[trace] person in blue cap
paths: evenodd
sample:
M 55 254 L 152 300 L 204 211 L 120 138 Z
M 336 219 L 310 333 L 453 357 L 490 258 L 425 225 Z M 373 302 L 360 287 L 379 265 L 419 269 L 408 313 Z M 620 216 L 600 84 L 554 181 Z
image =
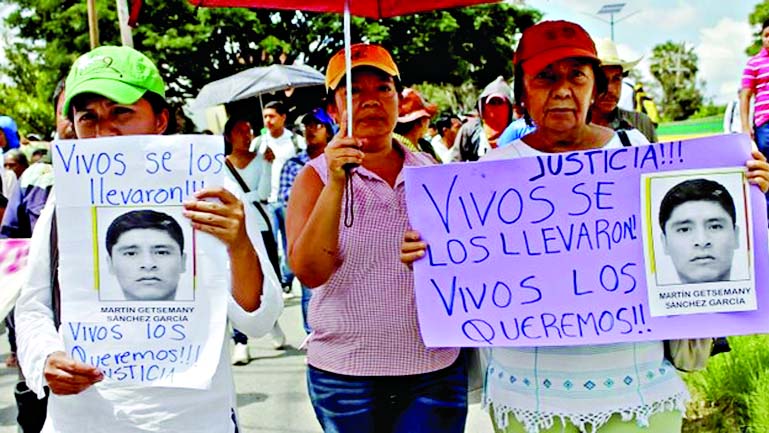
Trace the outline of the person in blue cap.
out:
M 0 116 L 0 147 L 5 152 L 9 150 L 19 148 L 20 144 L 20 139 L 17 126 L 14 120 L 8 116 Z
M 311 160 L 323 153 L 326 146 L 337 132 L 339 128 L 323 108 L 318 107 L 305 114 L 302 118 L 301 122 L 304 128 L 304 136 L 307 148 L 285 162 L 281 171 L 279 187 L 278 198 L 282 205 L 287 208 L 291 188 L 300 170 Z M 307 313 L 312 293 L 309 288 L 302 284 L 302 296 L 301 301 L 304 332 L 309 334 L 311 329 L 307 321 Z

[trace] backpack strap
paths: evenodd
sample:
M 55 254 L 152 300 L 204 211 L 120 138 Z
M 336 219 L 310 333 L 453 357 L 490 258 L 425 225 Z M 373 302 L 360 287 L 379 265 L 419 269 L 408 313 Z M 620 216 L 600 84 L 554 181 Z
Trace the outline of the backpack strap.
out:
M 58 277 L 59 273 L 59 256 L 58 243 L 57 222 L 55 210 L 54 210 L 52 218 L 51 228 L 49 240 L 50 274 L 51 279 L 50 282 L 52 306 L 54 317 L 53 317 L 56 330 L 61 326 L 61 295 Z
M 244 192 L 245 193 L 249 193 L 250 189 L 235 167 L 233 165 L 229 159 L 225 158 L 225 164 L 229 170 Z M 258 211 L 261 215 L 265 222 L 269 232 L 272 233 L 273 231 L 269 216 L 266 213 L 258 201 L 253 201 L 252 204 Z
M 632 143 L 630 141 L 626 131 L 624 130 L 618 130 L 616 132 L 619 137 L 623 147 L 632 147 Z
M 302 150 L 299 145 L 298 140 L 297 134 L 293 132 L 291 132 L 290 139 L 294 145 L 295 155 L 299 153 Z

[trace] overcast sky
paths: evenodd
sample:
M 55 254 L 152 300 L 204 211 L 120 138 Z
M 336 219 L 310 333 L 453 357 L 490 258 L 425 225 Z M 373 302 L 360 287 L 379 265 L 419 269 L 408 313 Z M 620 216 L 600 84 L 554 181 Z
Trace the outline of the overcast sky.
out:
M 700 78 L 706 80 L 705 96 L 713 98 L 716 103 L 723 103 L 736 96 L 742 71 L 748 58 L 744 51 L 751 41 L 754 30 L 748 23 L 748 17 L 759 1 L 751 0 L 526 0 L 527 4 L 544 12 L 546 19 L 565 19 L 578 22 L 594 37 L 610 37 L 610 25 L 592 17 L 605 4 L 626 2 L 622 11 L 615 16 L 615 21 L 631 14 L 627 19 L 615 24 L 615 41 L 619 47 L 621 58 L 634 59 L 643 55 L 644 59 L 638 66 L 645 76 L 651 77 L 648 71 L 648 59 L 654 46 L 665 41 L 686 42 L 694 46 L 699 58 Z M 600 15 L 608 22 L 609 15 Z

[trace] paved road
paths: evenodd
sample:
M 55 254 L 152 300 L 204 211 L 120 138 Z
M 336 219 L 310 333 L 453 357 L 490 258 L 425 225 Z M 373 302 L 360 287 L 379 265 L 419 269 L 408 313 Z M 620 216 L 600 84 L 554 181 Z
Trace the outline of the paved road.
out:
M 301 324 L 301 312 L 298 297 L 286 300 L 286 308 L 280 322 L 286 334 L 289 346 L 287 350 L 274 350 L 270 338 L 266 337 L 248 342 L 253 360 L 249 365 L 233 367 L 237 392 L 237 397 L 242 428 L 245 433 L 279 432 L 292 433 L 322 433 L 308 399 L 305 382 L 305 354 L 297 349 L 305 336 Z M 16 370 L 7 368 L 0 361 L 0 433 L 16 433 L 15 421 L 16 409 L 13 397 L 13 387 L 16 381 Z M 477 404 L 471 406 L 466 432 L 471 433 L 486 433 L 492 431 L 487 415 L 483 414 Z M 3 333 L 0 337 L 0 359 L 4 359 L 8 353 L 7 337 Z

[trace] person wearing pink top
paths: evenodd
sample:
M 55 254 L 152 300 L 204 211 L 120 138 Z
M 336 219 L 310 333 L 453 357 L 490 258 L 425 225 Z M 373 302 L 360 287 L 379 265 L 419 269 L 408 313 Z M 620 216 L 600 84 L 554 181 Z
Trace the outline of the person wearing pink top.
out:
M 763 22 L 761 33 L 762 48 L 759 53 L 749 59 L 746 67 L 743 73 L 740 94 L 740 114 L 742 125 L 742 131 L 747 132 L 756 143 L 759 151 L 769 158 L 769 18 Z M 750 113 L 750 101 L 755 97 L 754 104 L 753 122 L 751 124 Z M 767 207 L 769 210 L 769 195 L 767 195 Z
M 463 433 L 467 411 L 467 371 L 465 361 L 456 348 L 426 348 L 421 338 L 417 320 L 412 271 L 399 260 L 400 242 L 408 226 L 403 175 L 403 167 L 435 164 L 433 159 L 421 153 L 412 153 L 392 137 L 398 116 L 399 72 L 388 51 L 378 45 L 356 44 L 351 47 L 352 68 L 352 137 L 347 137 L 347 115 L 344 52 L 340 51 L 329 60 L 325 84 L 332 93 L 331 114 L 340 122 L 340 131 L 327 146 L 322 155 L 308 163 L 298 175 L 289 198 L 287 220 L 289 264 L 303 284 L 314 289 L 309 308 L 309 323 L 312 329 L 307 345 L 308 373 L 308 390 L 317 418 L 326 433 L 368 432 L 417 433 Z

